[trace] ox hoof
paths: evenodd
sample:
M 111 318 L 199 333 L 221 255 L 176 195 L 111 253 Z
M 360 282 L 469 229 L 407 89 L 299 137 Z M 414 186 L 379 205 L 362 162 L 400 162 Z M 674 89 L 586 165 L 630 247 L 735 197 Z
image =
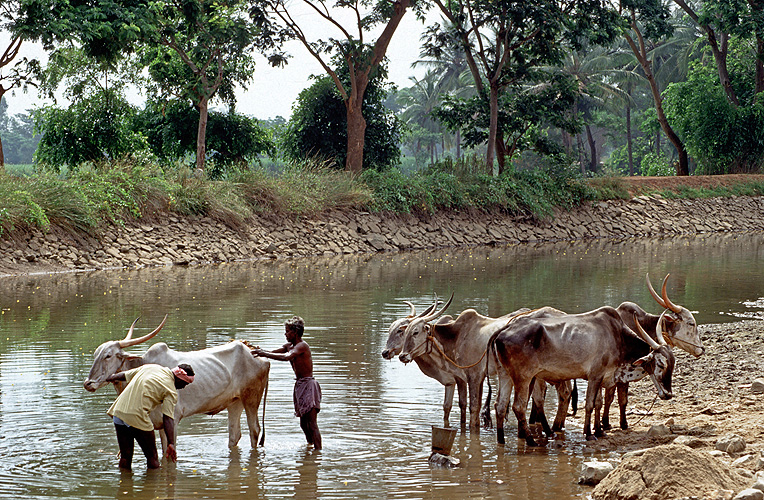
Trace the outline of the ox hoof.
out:
M 526 438 L 525 440 L 527 448 L 528 447 L 537 447 L 542 446 L 544 445 L 539 445 L 534 439 L 530 438 Z
M 585 439 L 588 441 L 596 441 L 597 439 L 597 437 L 593 435 L 589 434 L 590 435 L 586 435 Z

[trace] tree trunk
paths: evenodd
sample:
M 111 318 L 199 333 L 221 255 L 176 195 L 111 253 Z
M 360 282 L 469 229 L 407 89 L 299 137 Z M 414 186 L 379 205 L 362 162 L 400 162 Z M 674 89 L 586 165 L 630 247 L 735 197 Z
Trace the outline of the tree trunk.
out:
M 764 39 L 757 37 L 757 55 L 755 63 L 755 93 L 756 95 L 754 103 L 758 101 L 758 94 L 764 91 L 764 61 L 762 61 L 762 57 L 764 57 Z
M 366 121 L 362 113 L 362 99 L 350 99 L 346 101 L 347 121 L 347 129 L 348 137 L 345 170 L 349 172 L 360 173 L 363 167 L 363 154 L 365 138 Z
M 662 105 L 662 96 L 651 68 L 651 62 L 647 58 L 647 53 L 641 37 L 641 33 L 634 22 L 631 29 L 640 37 L 640 47 L 637 46 L 631 36 L 626 33 L 625 37 L 635 56 L 638 60 L 642 68 L 651 90 L 659 122 L 663 131 L 678 153 L 679 159 L 676 175 L 681 176 L 689 175 L 689 169 L 687 152 L 682 142 L 669 124 Z
M 630 101 L 627 101 L 626 106 L 626 134 L 627 144 L 628 164 L 628 168 L 629 176 L 634 176 L 633 151 L 633 146 L 631 128 L 631 108 Z M 631 88 L 629 85 L 628 93 L 629 97 L 631 94 Z
M 491 82 L 489 94 L 489 106 L 490 112 L 489 131 L 489 135 L 487 143 L 486 161 L 489 171 L 493 174 L 495 151 L 497 137 L 498 119 L 498 86 L 495 82 Z
M 203 97 L 199 103 L 199 118 L 197 138 L 196 169 L 198 175 L 203 174 L 205 169 L 206 143 L 206 130 L 208 119 L 208 97 Z
M 593 172 L 597 172 L 598 168 L 598 160 L 596 147 L 596 143 L 591 132 L 590 124 L 586 124 L 585 129 L 586 129 L 587 139 L 590 150 L 590 170 Z
M 456 158 L 459 159 L 461 158 L 461 136 L 460 131 L 461 130 L 457 129 L 456 134 Z
M 4 156 L 4 152 L 3 147 L 2 140 L 0 137 L 0 172 L 4 171 L 5 167 Z
M 581 134 L 576 134 L 576 138 L 578 154 L 582 174 L 586 174 L 586 164 L 585 160 L 583 142 Z
M 506 165 L 507 148 L 503 140 L 503 132 L 497 129 L 496 142 L 496 155 L 498 166 L 498 175 L 502 175 L 505 171 Z

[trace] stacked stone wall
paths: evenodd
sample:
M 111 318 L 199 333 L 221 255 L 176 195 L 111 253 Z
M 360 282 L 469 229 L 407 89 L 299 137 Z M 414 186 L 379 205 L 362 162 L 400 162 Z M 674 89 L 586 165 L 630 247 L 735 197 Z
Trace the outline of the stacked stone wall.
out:
M 37 230 L 13 233 L 0 238 L 0 274 L 152 266 L 185 265 L 285 257 L 391 251 L 439 247 L 514 244 L 524 242 L 681 235 L 707 233 L 764 231 L 764 197 L 741 197 L 680 200 L 642 196 L 631 199 L 592 203 L 568 211 L 558 210 L 551 216 L 540 219 L 474 211 L 451 211 L 432 214 L 412 215 L 370 213 L 355 210 L 329 213 L 312 218 L 292 219 L 269 216 L 253 219 L 243 228 L 232 228 L 214 219 L 168 215 L 153 221 L 139 221 L 121 226 L 111 226 L 94 235 L 84 235 L 53 228 L 47 233 Z

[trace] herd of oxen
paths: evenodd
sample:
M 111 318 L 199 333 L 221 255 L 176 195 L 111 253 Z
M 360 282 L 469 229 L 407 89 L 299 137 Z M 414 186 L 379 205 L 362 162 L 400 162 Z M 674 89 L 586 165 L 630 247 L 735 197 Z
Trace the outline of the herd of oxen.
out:
M 531 446 L 537 446 L 526 417 L 528 402 L 532 400 L 531 422 L 539 422 L 547 436 L 563 429 L 572 396 L 575 379 L 587 379 L 584 432 L 587 439 L 600 438 L 609 427 L 609 408 L 617 392 L 621 427 L 627 429 L 626 412 L 628 384 L 649 376 L 662 400 L 672 398 L 671 381 L 675 360 L 672 347 L 678 347 L 697 357 L 705 352 L 691 311 L 674 303 L 666 296 L 667 274 L 659 296 L 646 276 L 649 293 L 664 310 L 659 316 L 648 313 L 636 303 L 624 302 L 615 308 L 607 306 L 585 313 L 571 314 L 549 307 L 534 309 L 523 308 L 498 318 L 484 316 L 471 309 L 464 310 L 455 318 L 443 314 L 451 303 L 453 296 L 439 309 L 438 299 L 421 314 L 409 301 L 410 314 L 391 323 L 383 358 L 390 359 L 396 356 L 405 363 L 415 362 L 424 374 L 440 382 L 445 387 L 444 424 L 448 428 L 454 393 L 458 392 L 461 425 L 466 426 L 469 400 L 469 427 L 474 430 L 490 423 L 490 375 L 499 379 L 495 406 L 498 442 L 504 444 L 504 422 L 513 388 L 512 409 L 518 421 L 518 437 Z M 108 375 L 149 363 L 172 367 L 182 363 L 190 363 L 196 371 L 195 382 L 180 392 L 175 411 L 175 423 L 192 414 L 212 414 L 228 409 L 229 447 L 236 446 L 241 437 L 241 413 L 246 413 L 252 448 L 263 444 L 265 435 L 256 412 L 262 400 L 264 416 L 270 365 L 268 360 L 252 356 L 250 347 L 240 340 L 198 351 L 184 352 L 172 350 L 164 343 L 153 344 L 142 356 L 130 354 L 123 349 L 143 343 L 157 335 L 167 321 L 166 317 L 157 328 L 142 337 L 132 339 L 136 319 L 123 340 L 105 342 L 95 350 L 94 361 L 83 387 L 92 392 L 105 385 Z M 543 407 L 548 383 L 558 391 L 558 409 L 552 427 L 548 424 Z M 152 416 L 165 448 L 167 443 L 165 434 L 161 431 L 162 419 L 158 410 Z M 489 382 L 485 407 L 481 410 L 484 383 Z M 594 434 L 590 430 L 594 411 Z M 124 387 L 118 382 L 116 389 L 120 392 Z

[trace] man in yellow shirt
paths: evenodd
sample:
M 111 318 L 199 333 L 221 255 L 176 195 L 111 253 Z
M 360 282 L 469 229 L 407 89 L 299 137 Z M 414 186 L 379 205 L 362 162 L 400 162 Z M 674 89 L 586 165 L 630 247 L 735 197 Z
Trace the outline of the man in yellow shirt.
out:
M 168 441 L 166 455 L 174 461 L 178 459 L 175 447 L 174 411 L 178 396 L 177 390 L 185 387 L 194 380 L 193 368 L 185 363 L 171 369 L 157 364 L 148 364 L 137 368 L 109 376 L 106 380 L 110 382 L 126 381 L 127 385 L 117 398 L 107 413 L 113 417 L 121 456 L 119 463 L 120 468 L 130 470 L 132 462 L 135 441 L 137 441 L 147 459 L 148 469 L 155 469 L 160 467 L 153 424 L 150 418 L 150 411 L 161 405 L 163 425 Z

